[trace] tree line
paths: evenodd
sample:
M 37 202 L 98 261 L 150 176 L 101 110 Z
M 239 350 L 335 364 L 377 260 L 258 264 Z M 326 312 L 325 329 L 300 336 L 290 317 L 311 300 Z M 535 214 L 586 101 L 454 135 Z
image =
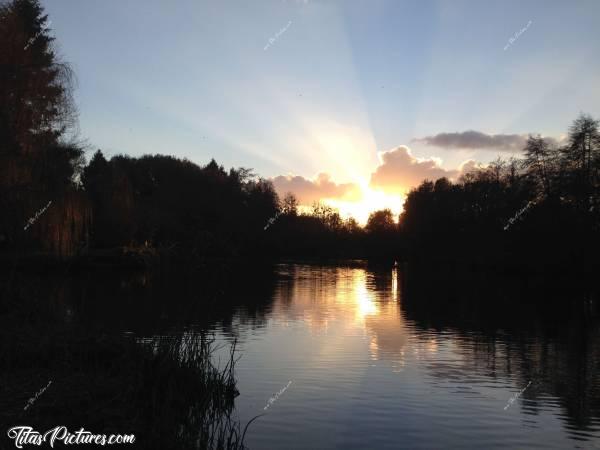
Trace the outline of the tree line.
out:
M 291 193 L 279 198 L 271 182 L 244 168 L 225 169 L 214 160 L 203 166 L 168 155 L 147 155 L 136 158 L 120 154 L 107 159 L 99 149 L 87 162 L 83 145 L 77 138 L 77 113 L 72 100 L 74 76 L 68 65 L 56 55 L 47 17 L 37 0 L 13 0 L 0 6 L 0 251 L 5 254 L 17 249 L 31 255 L 37 252 L 63 257 L 91 254 L 100 249 L 129 248 L 149 252 L 181 253 L 193 257 L 284 256 L 307 257 L 470 258 L 506 260 L 525 257 L 541 261 L 575 261 L 587 264 L 598 249 L 600 161 L 599 121 L 583 113 L 572 123 L 565 144 L 533 135 L 528 138 L 521 158 L 500 159 L 466 174 L 455 183 L 445 178 L 424 181 L 407 194 L 402 214 L 397 219 L 390 210 L 374 211 L 363 228 L 353 219 L 343 219 L 337 210 L 321 203 L 301 212 L 296 198 Z
M 537 136 L 529 136 L 521 158 L 499 159 L 485 167 L 463 175 L 456 184 L 444 179 L 424 182 L 408 194 L 400 220 L 399 230 L 406 240 L 405 248 L 428 252 L 487 257 L 494 255 L 498 258 L 521 258 L 546 264 L 571 261 L 589 267 L 597 253 L 600 228 L 600 142 L 599 121 L 588 115 L 582 114 L 571 124 L 565 144 Z

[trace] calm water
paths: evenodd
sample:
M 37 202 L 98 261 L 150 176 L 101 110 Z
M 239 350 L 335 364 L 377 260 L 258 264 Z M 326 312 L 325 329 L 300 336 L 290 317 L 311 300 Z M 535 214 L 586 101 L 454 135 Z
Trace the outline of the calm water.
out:
M 265 414 L 250 425 L 246 442 L 253 449 L 341 448 L 600 448 L 599 379 L 597 375 L 600 342 L 596 324 L 586 311 L 568 311 L 558 315 L 542 314 L 539 307 L 517 308 L 506 304 L 493 311 L 479 312 L 452 297 L 463 288 L 454 286 L 452 278 L 440 279 L 424 277 L 415 281 L 403 276 L 402 270 L 394 267 L 369 268 L 363 265 L 330 266 L 281 264 L 276 267 L 271 300 L 258 316 L 242 307 L 235 311 L 227 324 L 211 327 L 221 342 L 237 338 L 241 357 L 236 368 L 240 394 L 235 403 L 243 424 L 258 414 Z M 448 299 L 426 297 L 450 293 Z
M 225 362 L 228 344 L 236 339 L 240 358 L 236 367 L 240 395 L 236 399 L 236 412 L 243 425 L 259 414 L 265 414 L 250 424 L 246 443 L 253 449 L 334 448 L 429 448 L 600 448 L 600 337 L 598 297 L 586 292 L 577 280 L 463 271 L 450 267 L 371 265 L 359 261 L 330 265 L 284 263 L 264 268 L 256 264 L 216 267 L 212 264 L 199 272 L 125 274 L 119 271 L 98 271 L 66 279 L 49 275 L 33 292 L 49 293 L 66 321 L 83 321 L 86 329 L 97 335 L 112 331 L 147 338 L 187 332 L 191 329 L 209 329 L 223 345 L 221 359 Z M 38 286 L 27 279 L 23 286 Z

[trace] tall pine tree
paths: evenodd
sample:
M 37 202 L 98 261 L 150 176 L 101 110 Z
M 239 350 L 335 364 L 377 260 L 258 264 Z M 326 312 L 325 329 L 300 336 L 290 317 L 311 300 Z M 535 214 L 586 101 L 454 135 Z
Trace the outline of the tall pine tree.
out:
M 23 223 L 51 199 L 56 206 L 73 188 L 73 176 L 83 162 L 82 149 L 67 142 L 68 133 L 76 124 L 76 113 L 72 99 L 73 76 L 69 66 L 58 58 L 54 49 L 49 20 L 38 0 L 13 0 L 0 4 L 0 209 L 0 241 L 14 241 L 22 231 Z

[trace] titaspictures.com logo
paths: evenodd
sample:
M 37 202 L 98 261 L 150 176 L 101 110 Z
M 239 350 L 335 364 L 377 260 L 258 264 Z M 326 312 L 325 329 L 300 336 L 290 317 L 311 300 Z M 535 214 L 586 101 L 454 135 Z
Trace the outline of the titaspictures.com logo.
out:
M 91 444 L 103 446 L 117 444 L 133 444 L 136 436 L 132 434 L 128 435 L 114 434 L 109 435 L 101 434 L 94 434 L 81 428 L 77 431 L 73 432 L 69 432 L 66 426 L 58 426 L 49 430 L 42 434 L 29 426 L 16 426 L 9 429 L 7 433 L 9 438 L 14 440 L 15 447 L 21 449 L 25 445 L 33 445 L 40 446 L 47 442 L 53 448 L 56 443 L 61 442 L 65 445 L 78 445 Z

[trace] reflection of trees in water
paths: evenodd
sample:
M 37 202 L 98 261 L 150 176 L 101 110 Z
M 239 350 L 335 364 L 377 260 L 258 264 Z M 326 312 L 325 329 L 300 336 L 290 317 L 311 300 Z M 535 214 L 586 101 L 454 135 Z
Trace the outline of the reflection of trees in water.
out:
M 365 323 L 366 329 L 371 337 L 371 345 L 370 347 L 372 358 L 378 360 L 383 359 L 392 361 L 397 364 L 404 365 L 404 349 L 408 339 L 407 333 L 400 316 L 400 310 L 397 304 L 388 302 L 381 306 L 381 314 L 365 317 Z
M 385 359 L 400 363 L 403 359 L 403 348 L 407 340 L 398 303 L 397 278 L 393 269 L 389 265 L 378 265 L 353 262 L 346 264 L 326 265 L 322 264 L 308 265 L 285 264 L 280 266 L 278 271 L 281 275 L 275 293 L 274 314 L 283 320 L 300 321 L 314 333 L 318 334 L 327 332 L 332 326 L 336 328 L 334 332 L 335 336 L 354 336 L 363 334 L 368 337 L 369 349 L 372 359 Z
M 397 286 L 397 270 L 390 268 L 389 264 L 369 264 L 366 270 L 366 285 L 367 289 L 373 297 L 379 310 L 377 314 L 365 317 L 365 326 L 371 337 L 371 344 L 370 348 L 373 359 L 385 359 L 391 361 L 400 366 L 404 366 L 405 346 L 408 341 L 407 330 L 402 317 L 398 301 L 399 297 Z
M 458 362 L 442 364 L 437 361 L 429 367 L 432 376 L 449 382 L 471 380 L 475 383 L 484 378 L 517 379 L 516 386 L 525 386 L 532 380 L 531 386 L 523 392 L 521 398 L 537 400 L 526 404 L 527 411 L 535 415 L 544 405 L 545 395 L 557 397 L 567 416 L 562 417 L 569 432 L 584 432 L 591 429 L 592 422 L 600 417 L 600 379 L 595 375 L 600 367 L 600 323 L 597 312 L 584 299 L 587 293 L 573 281 L 557 279 L 537 280 L 472 272 L 451 267 L 443 270 L 427 267 L 405 266 L 400 272 L 402 291 L 402 309 L 406 318 L 423 330 L 432 329 L 451 334 L 458 347 L 455 351 L 464 356 Z
M 390 298 L 390 293 L 394 295 L 394 287 L 396 282 L 397 272 L 396 268 L 390 269 L 389 264 L 377 264 L 371 263 L 366 269 L 367 283 L 367 287 L 375 292 L 386 296 L 386 300 L 394 300 L 394 298 Z
M 357 287 L 365 287 L 365 278 L 364 263 L 351 262 L 347 264 L 336 263 L 332 264 L 283 264 L 278 267 L 278 282 L 275 294 L 275 304 L 276 314 L 284 317 L 288 320 L 300 320 L 304 323 L 314 332 L 320 333 L 328 329 L 332 319 L 353 327 L 360 316 L 361 299 Z
M 0 403 L 4 406 L 0 414 L 0 422 L 16 425 L 23 418 L 23 396 L 39 390 L 39 379 L 52 380 L 52 388 L 36 401 L 35 409 L 27 411 L 26 422 L 38 430 L 50 429 L 58 423 L 72 430 L 84 423 L 88 429 L 101 431 L 110 417 L 111 428 L 131 432 L 143 448 L 241 448 L 242 432 L 239 425 L 232 417 L 236 392 L 233 368 L 233 349 L 225 367 L 216 367 L 213 355 L 215 348 L 205 334 L 179 327 L 175 333 L 157 337 L 158 329 L 153 330 L 151 339 L 134 339 L 118 332 L 134 329 L 138 335 L 145 330 L 137 325 L 139 318 L 128 314 L 145 314 L 149 308 L 157 316 L 162 311 L 152 309 L 152 292 L 160 292 L 161 282 L 153 275 L 141 273 L 127 275 L 105 272 L 92 272 L 75 278 L 67 277 L 64 271 L 40 274 L 32 271 L 16 271 L 7 278 L 5 274 L 0 277 L 0 358 L 1 376 Z M 176 319 L 183 323 L 183 317 L 174 314 L 168 321 L 170 328 Z M 173 303 L 187 299 L 174 297 Z M 103 297 L 117 292 L 115 297 Z
M 68 274 L 63 271 L 50 273 L 19 272 L 12 282 L 12 289 L 18 289 L 20 298 L 39 299 L 44 301 L 43 306 L 53 310 L 53 314 L 68 320 L 78 320 L 90 329 L 103 333 L 128 331 L 147 336 L 189 326 L 198 328 L 217 327 L 230 334 L 234 334 L 239 324 L 252 328 L 261 326 L 271 307 L 275 282 L 272 267 L 268 266 L 242 267 L 231 266 L 200 271 L 188 270 L 122 271 L 107 269 Z

